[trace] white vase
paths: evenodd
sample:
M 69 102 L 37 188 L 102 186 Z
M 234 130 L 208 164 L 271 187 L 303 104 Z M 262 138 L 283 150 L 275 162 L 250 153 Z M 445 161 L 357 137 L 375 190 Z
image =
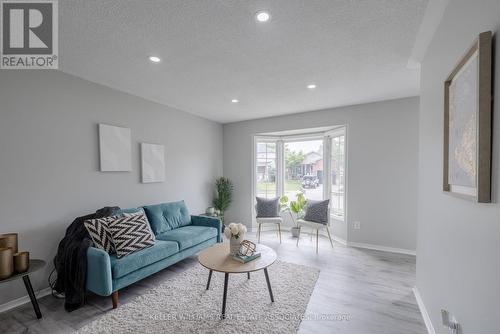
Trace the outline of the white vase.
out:
M 240 248 L 241 241 L 243 240 L 241 235 L 238 239 L 237 239 L 233 237 L 230 238 L 230 255 L 234 255 L 237 254 Z

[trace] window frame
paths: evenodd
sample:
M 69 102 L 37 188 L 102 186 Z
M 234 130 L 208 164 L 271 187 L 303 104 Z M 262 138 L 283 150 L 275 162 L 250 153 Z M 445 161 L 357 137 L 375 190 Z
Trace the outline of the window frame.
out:
M 330 212 L 330 219 L 341 222 L 346 222 L 347 212 L 347 205 L 348 183 L 348 148 L 347 144 L 348 140 L 347 131 L 347 126 L 344 126 L 325 132 L 325 143 L 328 142 L 328 150 L 323 153 L 329 153 L 327 161 L 329 171 L 328 176 L 328 182 L 327 187 L 324 187 L 325 192 L 328 192 L 328 198 L 332 199 L 331 198 L 331 180 L 331 174 L 332 168 L 331 164 L 332 152 L 332 139 L 336 137 L 344 136 L 344 182 L 343 203 L 344 211 L 342 217 L 335 215 L 331 209 Z
M 257 147 L 258 143 L 272 143 L 276 144 L 276 177 L 275 175 L 276 181 L 276 196 L 280 197 L 279 191 L 280 187 L 280 182 L 281 182 L 279 173 L 281 162 L 281 157 L 279 145 L 277 141 L 273 138 L 267 137 L 262 137 L 258 138 L 254 136 L 253 147 L 253 178 L 252 187 L 253 197 L 254 199 L 257 193 L 257 163 L 258 159 L 257 154 L 258 152 Z M 256 204 L 253 203 L 252 207 Z M 255 199 L 252 200 L 255 202 Z

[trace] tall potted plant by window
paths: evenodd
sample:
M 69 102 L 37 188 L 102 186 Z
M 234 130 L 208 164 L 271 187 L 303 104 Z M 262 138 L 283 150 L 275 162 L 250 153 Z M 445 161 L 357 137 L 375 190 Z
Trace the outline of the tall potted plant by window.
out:
M 216 196 L 213 202 L 214 207 L 220 212 L 220 217 L 223 224 L 224 222 L 224 217 L 225 213 L 230 206 L 232 202 L 232 198 L 233 186 L 232 181 L 227 178 L 223 177 L 219 177 L 215 182 L 216 188 Z
M 282 196 L 280 199 L 280 206 L 282 212 L 288 212 L 294 225 L 291 230 L 293 237 L 298 237 L 299 233 L 299 227 L 297 221 L 298 219 L 303 218 L 305 206 L 306 206 L 307 202 L 306 198 L 302 192 L 298 192 L 296 195 L 296 200 L 294 201 L 288 202 L 289 200 L 287 196 Z

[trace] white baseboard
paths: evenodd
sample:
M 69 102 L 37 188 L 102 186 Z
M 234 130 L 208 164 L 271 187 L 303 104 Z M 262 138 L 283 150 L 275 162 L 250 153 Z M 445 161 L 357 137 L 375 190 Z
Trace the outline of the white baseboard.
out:
M 427 329 L 428 334 L 435 334 L 435 331 L 428 313 L 424 303 L 418 290 L 417 287 L 412 288 L 415 297 L 422 316 Z
M 416 251 L 405 249 L 389 247 L 371 244 L 363 243 L 352 242 L 348 241 L 347 244 L 348 246 L 352 247 L 369 249 L 382 251 L 396 253 L 411 255 L 416 255 Z
M 344 239 L 341 238 L 337 236 L 332 234 L 332 239 L 337 242 L 345 246 L 349 245 L 348 244 L 348 242 Z
M 30 299 L 28 295 L 21 297 L 0 305 L 0 314 L 9 310 L 30 302 Z M 51 288 L 49 287 L 35 292 L 36 297 L 39 298 L 46 296 L 50 294 L 51 294 Z

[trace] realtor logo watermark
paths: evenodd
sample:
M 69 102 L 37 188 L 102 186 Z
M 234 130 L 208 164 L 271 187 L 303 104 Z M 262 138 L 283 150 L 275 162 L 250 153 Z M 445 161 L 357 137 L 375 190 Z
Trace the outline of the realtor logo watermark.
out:
M 1 15 L 0 16 L 1 37 L 0 52 L 0 69 L 58 69 L 58 5 L 57 0 L 33 1 L 0 0 Z

